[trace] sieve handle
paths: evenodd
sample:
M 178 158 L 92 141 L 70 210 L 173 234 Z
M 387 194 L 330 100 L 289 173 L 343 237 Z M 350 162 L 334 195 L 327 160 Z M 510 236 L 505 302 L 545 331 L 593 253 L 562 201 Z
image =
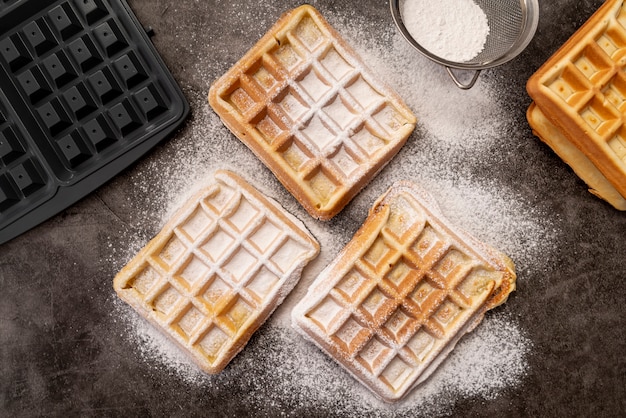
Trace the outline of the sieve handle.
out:
M 482 70 L 475 70 L 474 74 L 470 81 L 466 83 L 461 82 L 453 72 L 451 68 L 452 67 L 445 66 L 446 69 L 449 75 L 457 86 L 461 89 L 466 90 L 471 89 L 474 85 L 476 82 L 481 71 Z

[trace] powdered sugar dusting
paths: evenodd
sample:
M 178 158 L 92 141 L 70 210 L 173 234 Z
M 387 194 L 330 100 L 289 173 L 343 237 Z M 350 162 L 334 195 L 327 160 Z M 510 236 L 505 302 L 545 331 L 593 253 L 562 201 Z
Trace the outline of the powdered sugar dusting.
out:
M 206 184 L 214 170 L 225 167 L 236 172 L 301 220 L 321 244 L 321 255 L 306 267 L 299 284 L 239 355 L 219 376 L 205 375 L 168 340 L 115 297 L 111 316 L 122 325 L 123 333 L 147 366 L 206 392 L 243 393 L 250 407 L 273 405 L 281 415 L 297 414 L 298 408 L 314 408 L 321 413 L 349 416 L 408 414 L 412 416 L 440 416 L 451 412 L 458 399 L 477 397 L 488 400 L 498 396 L 501 391 L 524 381 L 532 344 L 506 305 L 486 314 L 485 320 L 461 341 L 433 376 L 397 405 L 388 405 L 374 398 L 370 392 L 313 345 L 295 333 L 291 327 L 290 312 L 319 272 L 333 259 L 360 225 L 374 201 L 396 180 L 414 180 L 431 193 L 451 222 L 510 256 L 516 264 L 520 285 L 541 279 L 543 270 L 549 267 L 561 220 L 537 203 L 524 199 L 513 185 L 492 179 L 488 174 L 516 146 L 508 135 L 516 118 L 502 107 L 490 77 L 482 77 L 471 91 L 461 91 L 452 84 L 444 70 L 418 54 L 399 36 L 392 25 L 382 27 L 356 14 L 343 16 L 321 9 L 331 24 L 362 54 L 367 65 L 399 93 L 418 118 L 418 128 L 400 152 L 333 222 L 315 222 L 251 152 L 224 127 L 205 101 L 210 83 L 235 62 L 215 64 L 210 46 L 193 41 L 198 55 L 192 78 L 197 85 L 183 86 L 192 105 L 192 117 L 185 130 L 127 173 L 127 209 L 117 215 L 124 220 L 124 230 L 111 231 L 109 263 L 120 269 L 163 225 L 166 219 L 191 193 Z M 252 9 L 242 12 L 253 22 Z M 521 291 L 513 294 L 512 299 L 525 297 Z
M 541 268 L 550 264 L 549 253 L 551 244 L 557 240 L 559 231 L 556 222 L 530 203 L 522 200 L 513 194 L 507 195 L 500 184 L 485 179 L 470 181 L 466 179 L 445 178 L 424 178 L 422 184 L 431 191 L 448 219 L 454 220 L 454 224 L 510 256 L 516 264 L 518 280 L 525 281 L 530 270 L 534 268 Z
M 251 406 L 267 406 L 268 402 L 294 408 L 300 406 L 316 406 L 321 411 L 329 407 L 336 416 L 354 417 L 366 415 L 384 416 L 405 413 L 415 416 L 441 416 L 449 413 L 457 398 L 479 396 L 487 400 L 495 398 L 500 390 L 516 385 L 525 376 L 527 365 L 525 357 L 533 345 L 518 328 L 514 319 L 504 313 L 495 313 L 475 330 L 461 340 L 448 358 L 427 381 L 415 390 L 402 402 L 391 405 L 374 398 L 370 392 L 313 345 L 307 342 L 289 328 L 273 325 L 267 326 L 253 338 L 244 351 L 220 374 L 211 376 L 204 373 L 174 344 L 119 300 L 113 300 L 113 316 L 123 318 L 124 329 L 136 344 L 139 357 L 147 365 L 187 384 L 213 390 L 248 393 Z

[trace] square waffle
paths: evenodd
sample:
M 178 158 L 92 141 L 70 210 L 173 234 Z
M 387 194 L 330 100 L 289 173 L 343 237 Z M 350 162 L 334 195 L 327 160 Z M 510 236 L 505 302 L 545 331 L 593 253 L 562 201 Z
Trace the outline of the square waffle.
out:
M 486 311 L 504 302 L 515 286 L 514 264 L 504 255 L 462 232 L 456 231 L 445 221 L 432 199 L 412 182 L 398 182 L 376 202 L 364 224 L 331 264 L 321 272 L 292 313 L 294 326 L 382 399 L 389 402 L 402 398 L 412 388 L 426 379 L 453 348 L 457 341 L 479 323 Z
M 626 199 L 626 99 L 626 11 L 623 0 L 609 0 L 603 4 L 571 38 L 563 44 L 556 53 L 545 62 L 529 80 L 527 84 L 528 93 L 549 122 L 555 125 L 565 138 L 581 151 L 621 195 Z
M 305 265 L 319 253 L 319 245 L 301 223 L 234 174 L 226 171 L 219 171 L 214 175 L 216 183 L 193 196 L 167 223 L 164 227 L 114 278 L 114 287 L 118 295 L 186 351 L 202 369 L 211 374 L 220 372 L 245 345 L 251 336 L 277 307 L 296 284 Z
M 226 126 L 261 159 L 313 217 L 325 220 L 332 218 L 369 182 L 400 149 L 414 129 L 417 120 L 395 92 L 378 80 L 365 66 L 357 54 L 313 7 L 304 5 L 285 14 L 251 50 L 210 88 L 209 102 Z

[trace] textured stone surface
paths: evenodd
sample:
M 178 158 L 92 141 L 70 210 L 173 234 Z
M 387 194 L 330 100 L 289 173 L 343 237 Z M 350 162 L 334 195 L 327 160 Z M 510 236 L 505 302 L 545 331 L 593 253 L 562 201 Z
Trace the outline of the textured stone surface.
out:
M 151 217 L 155 210 L 150 191 L 160 191 L 160 180 L 176 174 L 164 168 L 162 176 L 141 180 L 146 187 L 136 186 L 141 175 L 180 155 L 178 149 L 192 150 L 199 116 L 205 110 L 209 82 L 223 73 L 265 32 L 283 10 L 299 5 L 296 1 L 262 2 L 272 4 L 266 8 L 252 1 L 133 0 L 129 3 L 143 24 L 156 29 L 155 44 L 192 104 L 192 115 L 178 133 L 104 187 L 43 224 L 0 247 L 0 416 L 70 415 L 75 416 L 187 416 L 196 415 L 219 416 L 264 415 L 328 416 L 339 410 L 359 412 L 358 406 L 343 403 L 343 389 L 336 386 L 336 403 L 299 402 L 284 394 L 276 395 L 271 384 L 257 385 L 245 371 L 255 370 L 253 356 L 238 356 L 226 372 L 209 386 L 193 385 L 144 361 L 116 313 L 111 279 L 130 255 L 119 251 L 130 243 L 147 239 L 158 231 L 160 221 Z M 561 219 L 548 267 L 518 266 L 522 274 L 518 290 L 502 309 L 514 316 L 533 345 L 528 360 L 527 373 L 521 383 L 488 400 L 470 396 L 451 401 L 442 414 L 470 416 L 620 416 L 626 411 L 626 214 L 619 213 L 587 193 L 584 186 L 552 152 L 531 135 L 524 117 L 529 101 L 524 85 L 530 75 L 602 2 L 598 0 L 567 0 L 558 2 L 542 1 L 539 31 L 527 49 L 512 63 L 483 73 L 493 83 L 497 83 L 506 110 L 517 122 L 518 129 L 504 134 L 516 141 L 516 147 L 497 157 L 487 157 L 493 164 L 473 166 L 478 174 L 494 178 Z M 392 24 L 386 1 L 337 2 L 322 0 L 313 2 L 332 22 L 345 22 L 357 15 L 384 27 Z M 373 196 L 388 187 L 385 179 L 394 168 L 393 164 L 373 182 L 371 194 L 362 195 L 328 225 L 343 235 L 336 240 L 346 242 L 364 217 Z M 260 164 L 258 178 L 276 187 L 269 193 L 309 225 L 315 224 Z M 297 335 L 282 339 L 266 325 L 253 337 L 248 348 L 253 354 L 278 344 L 298 344 Z M 233 137 L 211 151 L 231 162 L 255 158 Z M 397 157 L 408 158 L 420 149 L 412 144 Z M 247 22 L 251 8 L 259 8 L 257 22 Z M 256 399 L 253 410 L 246 406 L 252 397 Z M 392 414 L 394 409 L 381 409 L 380 414 Z

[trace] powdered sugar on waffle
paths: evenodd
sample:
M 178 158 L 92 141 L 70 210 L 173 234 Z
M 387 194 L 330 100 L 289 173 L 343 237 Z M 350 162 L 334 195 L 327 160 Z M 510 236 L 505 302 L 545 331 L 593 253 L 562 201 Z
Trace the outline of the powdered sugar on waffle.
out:
M 343 416 L 386 415 L 401 412 L 414 416 L 450 414 L 459 399 L 475 397 L 489 399 L 523 382 L 532 345 L 508 306 L 524 299 L 523 289 L 531 279 L 539 281 L 551 263 L 551 253 L 559 233 L 559 220 L 536 202 L 530 202 L 508 184 L 480 175 L 492 165 L 503 164 L 502 156 L 516 145 L 508 133 L 516 119 L 502 107 L 488 79 L 481 77 L 473 89 L 464 92 L 456 88 L 443 69 L 420 56 L 396 32 L 390 20 L 388 27 L 372 23 L 357 13 L 345 17 L 322 9 L 322 13 L 364 58 L 377 75 L 399 93 L 418 117 L 418 130 L 390 163 L 332 223 L 314 221 L 251 152 L 224 127 L 205 101 L 210 83 L 233 63 L 214 63 L 210 44 L 223 45 L 219 40 L 204 43 L 194 40 L 193 48 L 198 56 L 192 86 L 183 86 L 192 105 L 193 115 L 186 129 L 125 175 L 130 177 L 127 212 L 119 215 L 125 222 L 124 230 L 112 232 L 109 264 L 119 268 L 160 229 L 169 215 L 218 168 L 233 169 L 304 222 L 322 246 L 320 256 L 305 269 L 301 282 L 227 369 L 217 376 L 205 375 L 171 343 L 124 304 L 111 296 L 112 315 L 147 366 L 189 385 L 206 388 L 207 392 L 220 388 L 227 393 L 247 393 L 245 402 L 286 413 L 305 406 Z M 295 333 L 290 324 L 291 309 L 305 293 L 309 284 L 349 240 L 364 219 L 373 202 L 396 180 L 414 180 L 431 193 L 451 222 L 510 256 L 516 264 L 520 291 L 513 294 L 509 303 L 487 314 L 482 324 L 465 337 L 432 377 L 397 405 L 385 405 L 319 350 Z M 256 9 L 243 12 L 242 21 L 256 21 Z M 268 28 L 272 22 L 264 14 L 261 18 Z M 273 5 L 265 12 L 278 14 Z

